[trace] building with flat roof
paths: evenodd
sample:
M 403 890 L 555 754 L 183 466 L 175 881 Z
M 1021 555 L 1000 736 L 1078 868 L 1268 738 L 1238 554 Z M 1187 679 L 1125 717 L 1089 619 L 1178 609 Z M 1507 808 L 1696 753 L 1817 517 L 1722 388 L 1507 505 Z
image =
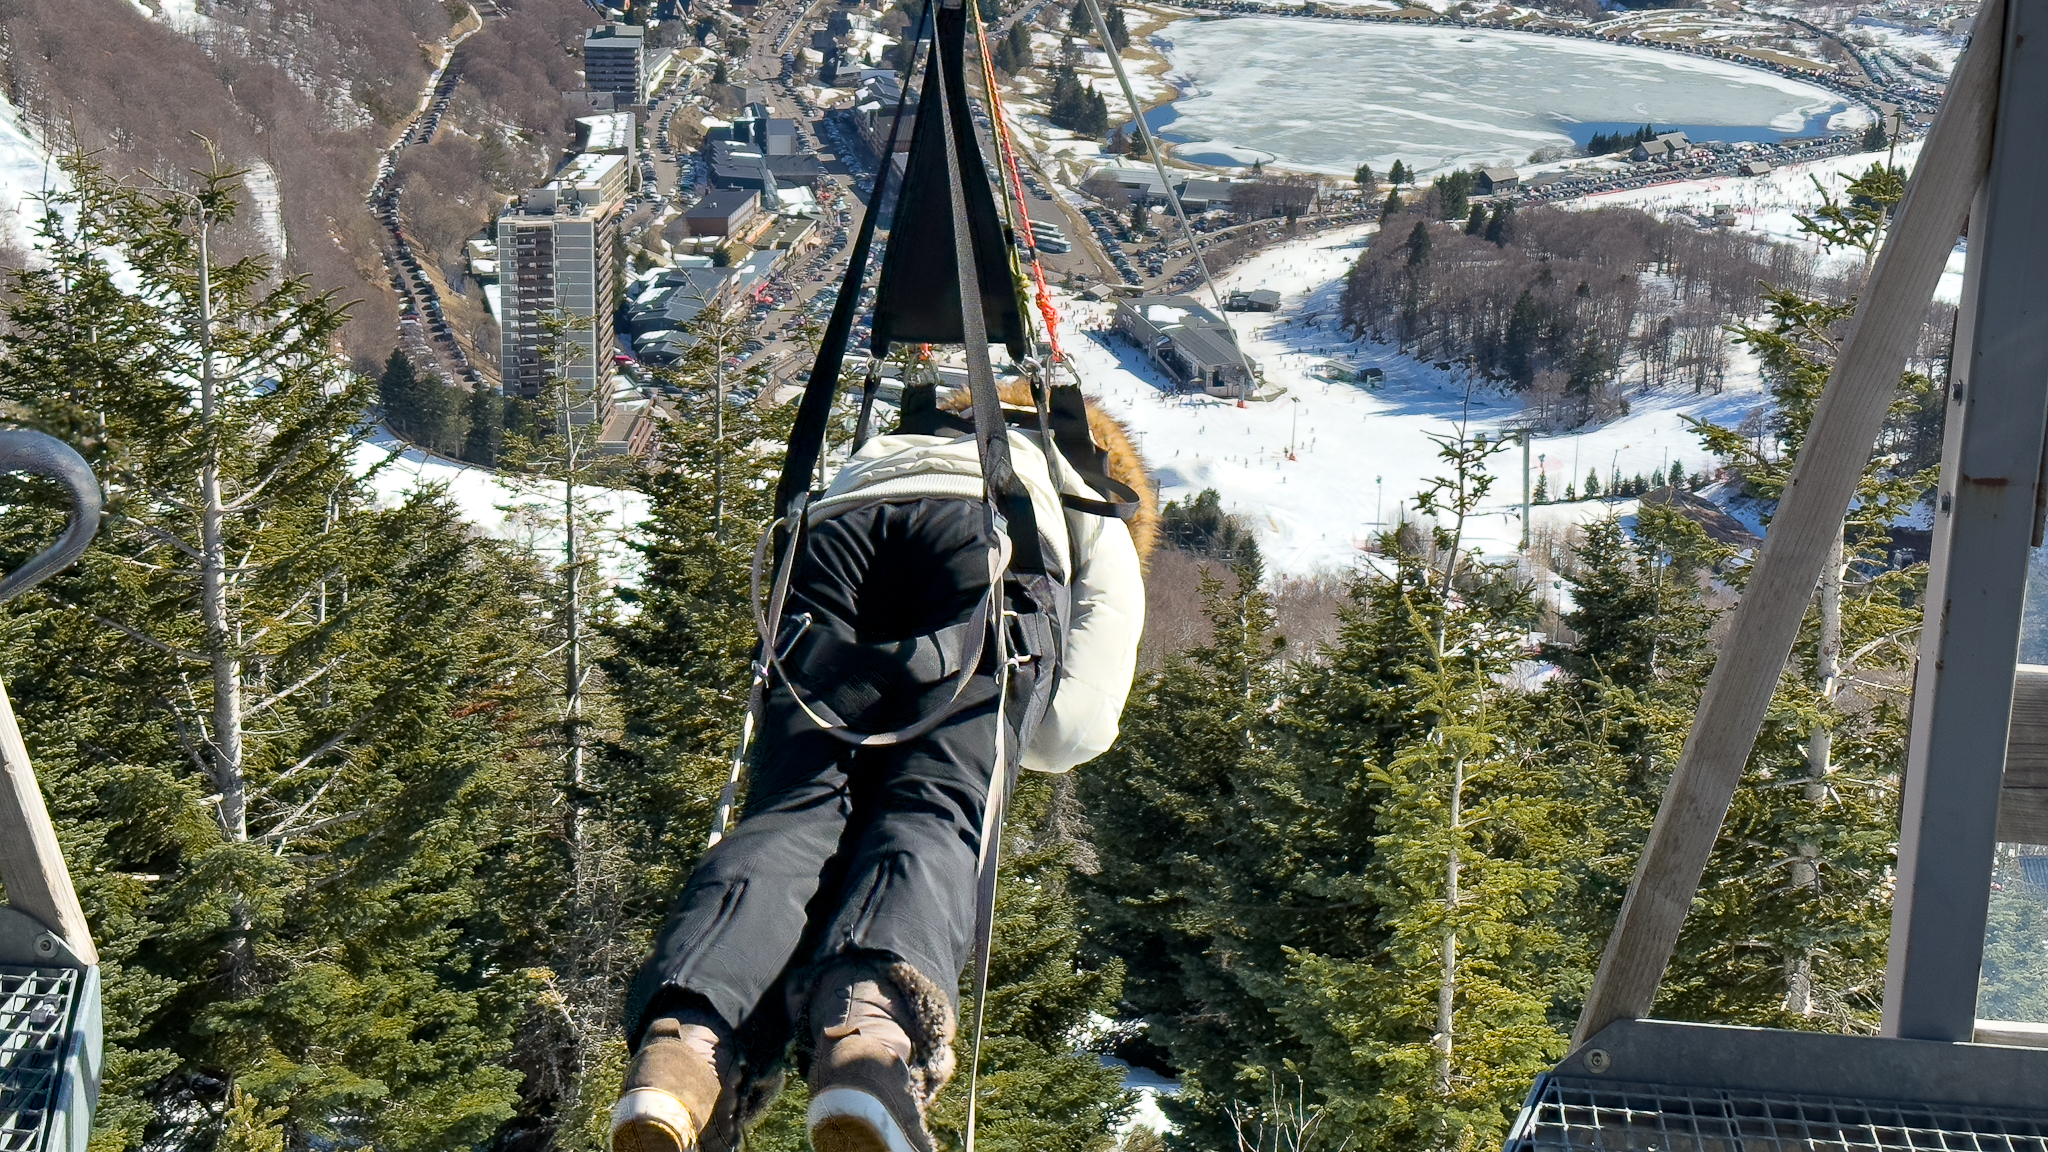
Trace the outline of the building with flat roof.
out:
M 636 136 L 635 116 L 630 112 L 612 112 L 576 118 L 575 122 L 582 137 L 581 152 L 589 154 L 629 154 L 634 151 Z
M 730 238 L 744 232 L 761 210 L 758 193 L 741 189 L 716 189 L 707 193 L 700 202 L 685 213 L 685 222 L 688 235 Z
M 1256 365 L 1241 350 L 1227 321 L 1188 296 L 1118 297 L 1115 306 L 1115 328 L 1138 344 L 1180 389 L 1199 389 L 1212 396 L 1250 398 L 1257 388 Z
M 629 25 L 609 24 L 588 31 L 583 42 L 585 86 L 592 91 L 612 93 L 618 104 L 645 104 L 647 95 L 646 58 L 643 28 Z
M 1164 205 L 1168 203 L 1169 188 L 1177 192 L 1180 188 L 1161 179 L 1156 168 L 1149 164 L 1112 164 L 1104 164 L 1089 174 L 1085 187 L 1106 189 L 1112 184 L 1123 192 L 1131 201 L 1142 202 L 1148 205 Z
M 623 265 L 617 220 L 625 198 L 628 169 L 627 157 L 615 154 L 578 154 L 545 186 L 530 190 L 498 219 L 496 241 L 500 283 L 501 335 L 500 368 L 504 394 L 529 399 L 542 396 L 551 377 L 567 378 L 572 397 L 572 418 L 578 423 L 606 420 L 613 391 L 614 321 Z M 568 323 L 568 331 L 550 335 L 546 323 L 555 316 Z

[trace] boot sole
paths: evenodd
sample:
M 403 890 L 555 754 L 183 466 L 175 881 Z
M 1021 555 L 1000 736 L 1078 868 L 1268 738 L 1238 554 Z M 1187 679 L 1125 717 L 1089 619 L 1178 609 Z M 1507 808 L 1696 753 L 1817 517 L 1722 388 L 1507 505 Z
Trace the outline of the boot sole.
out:
M 853 1089 L 836 1088 L 827 1090 L 812 1099 L 809 1109 L 808 1121 L 813 1152 L 919 1152 L 918 1148 L 901 1129 L 884 1105 L 868 1093 Z
M 668 1093 L 655 1089 L 642 1088 L 628 1091 L 614 1107 L 611 1137 L 611 1152 L 692 1152 L 696 1149 L 695 1126 L 686 1109 Z

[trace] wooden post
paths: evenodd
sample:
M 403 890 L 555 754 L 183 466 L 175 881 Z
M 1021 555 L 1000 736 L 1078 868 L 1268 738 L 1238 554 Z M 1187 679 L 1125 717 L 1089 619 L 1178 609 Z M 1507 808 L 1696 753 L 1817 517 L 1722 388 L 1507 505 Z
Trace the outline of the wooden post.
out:
M 98 964 L 96 950 L 74 889 L 4 686 L 0 686 L 0 831 L 0 878 L 12 907 L 31 916 L 62 937 L 73 953 L 89 964 Z
M 1881 1035 L 1967 1043 L 1974 1031 L 2002 783 L 2006 764 L 2027 571 L 2040 503 L 2044 425 L 2048 425 L 2048 296 L 2039 271 L 2048 258 L 2048 233 L 2036 221 L 2048 126 L 2038 113 L 2048 96 L 2048 62 L 2041 58 L 2043 34 L 2048 32 L 2048 0 L 2009 0 L 1991 163 L 1971 215 L 1971 238 L 1947 399 L 1946 431 L 1912 704 L 1912 725 L 1901 797 L 1899 845 Z
M 1988 167 L 2004 37 L 2005 0 L 1989 0 L 1980 8 L 1969 47 L 1951 83 L 1823 396 L 1705 692 L 1574 1033 L 1575 1046 L 1616 1020 L 1647 1016 L 1819 577 L 1923 323 L 1927 307 Z

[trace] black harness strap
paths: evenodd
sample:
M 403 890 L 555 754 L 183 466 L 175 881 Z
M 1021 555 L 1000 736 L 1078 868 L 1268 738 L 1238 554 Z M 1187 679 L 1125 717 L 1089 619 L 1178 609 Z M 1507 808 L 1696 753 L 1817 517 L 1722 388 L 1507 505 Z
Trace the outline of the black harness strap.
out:
M 975 252 L 962 173 L 959 140 L 972 140 L 972 126 L 965 109 L 964 52 L 966 10 L 962 4 L 939 9 L 931 60 L 936 79 L 937 103 L 945 130 L 940 131 L 951 210 L 954 254 L 957 267 L 965 351 L 976 438 L 985 485 L 994 513 L 1002 517 L 995 527 L 1011 539 L 1011 571 L 1023 574 L 1045 573 L 1035 513 L 1011 459 L 1008 432 L 991 366 L 979 266 Z

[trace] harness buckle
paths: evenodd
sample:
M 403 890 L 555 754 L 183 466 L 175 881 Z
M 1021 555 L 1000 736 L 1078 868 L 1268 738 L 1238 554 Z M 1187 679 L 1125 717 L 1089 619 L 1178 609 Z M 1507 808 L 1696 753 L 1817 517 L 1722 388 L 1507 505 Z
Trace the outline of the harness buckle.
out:
M 812 625 L 814 619 L 810 613 L 806 612 L 790 618 L 796 627 L 774 656 L 775 662 L 786 661 L 797 644 Z

